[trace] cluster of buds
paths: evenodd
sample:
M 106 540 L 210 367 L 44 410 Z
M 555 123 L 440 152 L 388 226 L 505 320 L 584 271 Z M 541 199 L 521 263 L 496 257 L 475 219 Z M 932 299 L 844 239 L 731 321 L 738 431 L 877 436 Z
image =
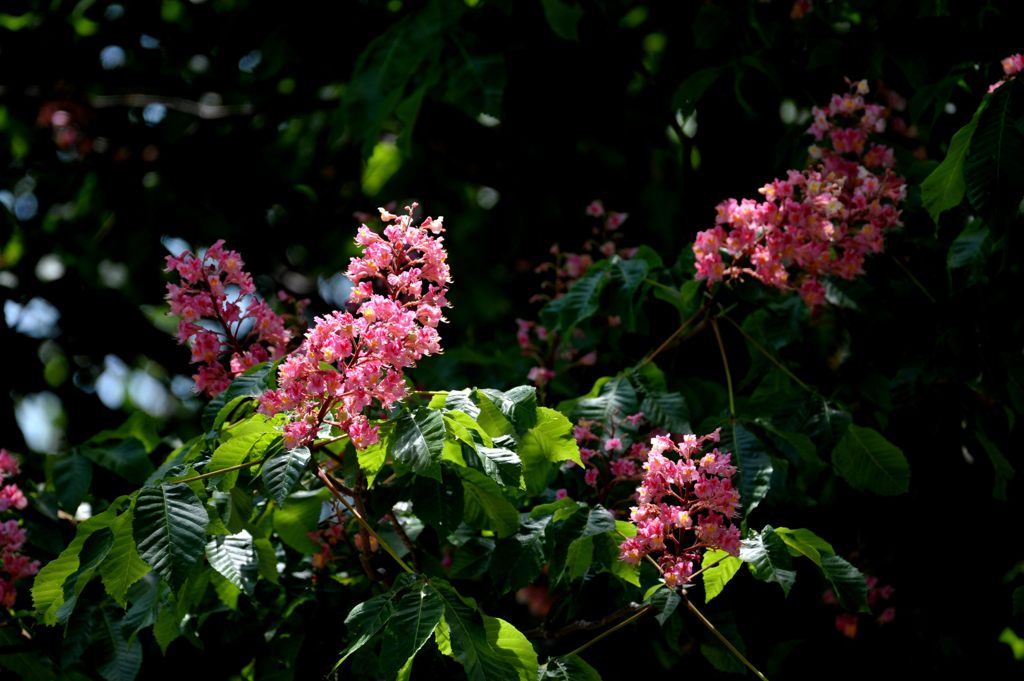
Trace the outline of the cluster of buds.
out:
M 1024 54 L 1018 53 L 1002 59 L 1001 64 L 1004 74 L 1003 78 L 989 86 L 988 93 L 992 93 L 1006 82 L 1015 78 L 1017 74 L 1024 70 Z
M 273 311 L 266 301 L 257 295 L 251 275 L 243 270 L 244 263 L 237 252 L 224 249 L 224 240 L 219 240 L 200 255 L 187 251 L 166 258 L 168 272 L 177 271 L 183 285 L 166 284 L 172 314 L 180 318 L 177 335 L 180 343 L 191 345 L 191 361 L 200 368 L 193 377 L 196 391 L 213 397 L 227 388 L 233 377 L 262 362 L 283 357 L 293 334 L 286 326 L 286 319 Z
M 631 258 L 636 253 L 636 248 L 621 248 L 618 243 L 622 236 L 620 228 L 628 217 L 626 213 L 607 211 L 600 200 L 594 200 L 585 209 L 586 214 L 598 222 L 591 229 L 591 236 L 582 245 L 582 253 L 564 252 L 558 244 L 551 245 L 550 252 L 555 260 L 542 263 L 535 268 L 536 274 L 548 274 L 552 277 L 541 284 L 542 292 L 531 297 L 530 303 L 545 303 L 564 296 L 574 282 L 583 276 L 595 260 L 595 256 Z M 517 340 L 523 356 L 537 363 L 528 371 L 528 379 L 541 388 L 562 372 L 576 366 L 594 366 L 598 357 L 595 351 L 583 352 L 572 343 L 533 320 L 517 319 Z M 608 317 L 608 326 L 617 326 L 621 321 L 616 317 Z M 585 335 L 581 330 L 576 330 L 581 338 Z
M 11 519 L 0 523 L 0 607 L 13 608 L 17 597 L 16 584 L 19 580 L 33 576 L 39 571 L 40 562 L 32 560 L 21 552 L 26 540 L 26 532 L 17 520 Z M 0 513 L 10 510 L 23 510 L 27 505 L 27 499 L 16 484 L 11 483 L 0 488 Z M 18 461 L 6 449 L 0 449 L 0 485 L 5 479 L 19 475 Z
M 380 236 L 362 224 L 355 239 L 364 255 L 351 259 L 347 274 L 353 285 L 348 302 L 355 312 L 337 311 L 315 320 L 302 345 L 279 365 L 278 389 L 266 392 L 261 398 L 261 412 L 270 415 L 288 411 L 289 419 L 283 430 L 286 447 L 294 447 L 312 442 L 325 424 L 343 431 L 360 450 L 378 441 L 378 428 L 370 423 L 366 413 L 372 406 L 386 411 L 407 394 L 404 371 L 423 357 L 441 352 L 438 326 L 443 317 L 450 274 L 443 245 L 443 218 L 427 218 L 418 225 L 413 224 L 414 203 L 402 217 L 380 208 L 381 221 L 389 224 Z
M 825 301 L 824 277 L 833 276 L 850 280 L 862 274 L 866 254 L 882 252 L 885 232 L 900 224 L 899 204 L 906 198 L 905 180 L 893 172 L 894 156 L 891 148 L 872 141 L 872 137 L 885 131 L 888 108 L 864 102 L 868 89 L 866 80 L 851 84 L 851 93 L 833 96 L 828 107 L 813 109 L 814 120 L 808 131 L 817 141 L 807 149 L 815 168 L 788 171 L 786 179 L 777 179 L 760 189 L 764 201 L 728 199 L 717 207 L 716 226 L 697 235 L 693 248 L 696 258 L 696 278 L 713 282 L 750 276 L 769 286 L 788 291 L 796 290 L 811 309 Z
M 701 457 L 700 453 L 706 441 L 719 442 L 720 429 L 706 436 L 685 435 L 682 442 L 676 442 L 669 436 L 652 437 L 643 479 L 635 494 L 639 504 L 631 509 L 631 518 L 637 527 L 637 534 L 620 544 L 620 559 L 633 564 L 648 556 L 657 561 L 667 587 L 674 588 L 687 584 L 705 549 L 721 549 L 734 556 L 739 556 L 740 540 L 739 528 L 731 522 L 738 514 L 740 495 L 730 481 L 737 468 L 730 463 L 731 455 L 715 448 Z M 665 453 L 674 453 L 679 456 L 674 460 L 666 457 Z

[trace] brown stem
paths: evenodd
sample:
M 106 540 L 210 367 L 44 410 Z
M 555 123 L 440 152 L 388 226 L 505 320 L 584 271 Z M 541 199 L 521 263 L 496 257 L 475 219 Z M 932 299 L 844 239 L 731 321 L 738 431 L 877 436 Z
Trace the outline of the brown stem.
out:
M 618 620 L 624 616 L 635 612 L 642 607 L 635 603 L 631 603 L 596 621 L 580 620 L 572 623 L 553 632 L 549 632 L 541 626 L 523 633 L 529 638 L 540 637 L 549 640 L 561 638 L 577 632 L 598 629 Z
M 409 553 L 410 562 L 417 568 L 419 568 L 414 545 L 397 518 L 393 511 L 389 511 L 386 516 L 398 535 L 400 539 L 406 547 Z
M 684 331 L 697 319 L 705 314 L 710 306 L 711 300 L 709 297 L 691 317 L 686 320 L 667 338 L 658 347 L 643 358 L 636 367 L 639 368 L 651 362 L 658 355 L 669 347 L 676 341 L 680 339 Z
M 633 615 L 607 630 L 570 652 L 560 657 L 568 657 L 576 655 L 618 630 L 630 624 L 654 609 L 654 606 L 648 604 L 638 609 Z

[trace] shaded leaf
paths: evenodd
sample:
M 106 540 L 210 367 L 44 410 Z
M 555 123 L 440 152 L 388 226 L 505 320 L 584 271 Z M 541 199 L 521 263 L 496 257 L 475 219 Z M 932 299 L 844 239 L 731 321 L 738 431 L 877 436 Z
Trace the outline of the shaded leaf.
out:
M 868 588 L 862 573 L 840 556 L 832 555 L 822 556 L 821 567 L 823 574 L 831 584 L 841 604 L 847 609 L 866 613 L 870 612 L 867 601 Z
M 319 550 L 318 544 L 309 538 L 308 534 L 315 530 L 319 522 L 324 499 L 329 492 L 326 488 L 313 492 L 298 492 L 290 496 L 283 505 L 275 510 L 273 516 L 273 527 L 284 543 L 301 553 L 312 554 Z
M 942 212 L 959 205 L 962 201 L 965 193 L 964 166 L 971 140 L 977 128 L 980 117 L 988 102 L 983 102 L 973 116 L 970 122 L 955 133 L 950 142 L 946 157 L 921 184 L 921 196 L 923 205 L 936 223 Z
M 401 597 L 387 621 L 384 633 L 381 654 L 381 665 L 386 677 L 392 677 L 416 654 L 431 635 L 438 624 L 445 606 L 439 594 L 424 581 Z
M 134 510 L 133 532 L 141 558 L 151 566 L 154 571 L 170 583 L 173 588 L 179 587 L 185 580 L 192 568 L 203 555 L 209 517 L 204 505 L 187 484 L 163 484 L 156 487 L 143 488 L 139 493 Z
M 845 434 L 832 452 L 832 461 L 840 475 L 855 488 L 883 495 L 895 495 L 904 493 L 908 490 L 910 473 L 909 466 L 901 450 L 893 445 L 875 430 L 850 424 Z
M 266 493 L 280 505 L 283 505 L 285 501 L 305 471 L 312 455 L 307 447 L 296 447 L 271 457 L 263 466 L 260 473 Z
M 602 681 L 597 671 L 577 655 L 571 655 L 566 657 L 552 658 L 539 668 L 538 681 Z
M 464 497 L 464 516 L 466 521 L 472 524 L 486 526 L 492 529 L 502 538 L 515 534 L 519 527 L 519 515 L 515 508 L 503 495 L 500 487 L 482 472 L 468 468 L 455 468 L 463 483 Z

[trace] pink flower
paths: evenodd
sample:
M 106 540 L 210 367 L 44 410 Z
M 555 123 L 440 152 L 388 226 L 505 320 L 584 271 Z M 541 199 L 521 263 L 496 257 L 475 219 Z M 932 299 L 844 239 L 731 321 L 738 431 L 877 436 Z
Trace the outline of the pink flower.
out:
M 835 623 L 837 630 L 845 636 L 852 639 L 856 638 L 858 625 L 858 619 L 856 615 L 849 613 L 841 613 L 836 616 Z
M 586 210 L 586 214 L 592 217 L 601 217 L 605 212 L 604 206 L 600 200 L 594 200 L 587 206 Z
M 606 440 L 603 447 L 605 451 L 612 452 L 616 452 L 622 450 L 622 443 L 620 439 L 616 437 L 613 437 Z
M 597 468 L 591 467 L 586 470 L 584 477 L 586 484 L 593 487 L 597 487 L 597 481 L 599 472 Z
M 380 208 L 381 221 L 389 224 L 380 236 L 363 225 L 357 233 L 356 242 L 363 250 L 362 256 L 351 259 L 347 273 L 354 285 L 348 302 L 357 312 L 339 311 L 317 318 L 301 346 L 278 367 L 278 389 L 265 392 L 260 401 L 262 413 L 288 412 L 289 420 L 284 427 L 285 443 L 290 447 L 312 443 L 325 420 L 333 423 L 345 433 L 357 448 L 363 449 L 379 441 L 378 428 L 370 423 L 365 411 L 372 408 L 387 410 L 406 396 L 405 370 L 423 357 L 441 352 L 438 324 L 444 320 L 440 311 L 448 305 L 446 294 L 451 279 L 443 243 L 443 218 L 428 218 L 418 225 L 413 224 L 414 204 L 400 217 Z

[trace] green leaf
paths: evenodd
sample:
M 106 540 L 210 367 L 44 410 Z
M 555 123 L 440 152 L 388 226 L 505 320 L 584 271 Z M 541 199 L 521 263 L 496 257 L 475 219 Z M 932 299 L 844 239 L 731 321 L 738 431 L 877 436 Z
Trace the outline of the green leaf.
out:
M 654 591 L 650 598 L 650 603 L 657 609 L 656 619 L 660 625 L 664 626 L 671 616 L 675 611 L 682 600 L 678 593 L 674 589 L 662 588 Z
M 391 433 L 390 429 L 382 426 L 379 435 L 379 441 L 363 449 L 356 449 L 357 462 L 367 481 L 367 488 L 372 487 L 377 476 L 384 465 L 389 447 Z
M 982 253 L 983 247 L 989 235 L 989 229 L 979 221 L 973 221 L 967 224 L 950 246 L 947 257 L 947 269 L 951 271 L 972 264 Z
M 476 413 L 474 417 L 488 435 L 495 438 L 515 434 L 516 430 L 511 421 L 504 415 L 487 395 L 478 390 L 473 392 L 473 396 L 476 401 L 474 408 Z M 468 412 L 471 416 L 474 412 Z
M 572 541 L 568 547 L 563 574 L 568 580 L 573 581 L 584 577 L 589 570 L 593 561 L 594 547 L 593 537 L 587 536 Z
M 272 498 L 280 505 L 284 505 L 285 501 L 299 480 L 306 469 L 311 456 L 310 450 L 306 447 L 297 447 L 283 452 L 270 458 L 262 467 L 261 474 L 265 491 Z
M 638 368 L 627 370 L 626 375 L 634 387 L 637 395 L 642 401 L 639 407 L 647 421 L 672 433 L 687 433 L 692 432 L 689 421 L 689 411 L 684 397 L 680 393 L 667 391 L 663 373 L 651 361 Z
M 505 392 L 492 389 L 482 389 L 478 391 L 488 397 L 498 409 L 515 427 L 517 432 L 521 433 L 535 426 L 537 422 L 537 406 L 536 388 L 532 386 L 518 386 Z
M 109 553 L 100 567 L 100 574 L 106 591 L 122 608 L 126 607 L 126 599 L 129 588 L 150 571 L 150 567 L 140 556 L 137 550 L 132 528 L 134 513 L 130 510 L 118 516 L 111 526 L 114 539 Z
M 178 483 L 144 488 L 139 492 L 134 511 L 133 531 L 140 555 L 155 571 L 175 588 L 179 587 L 185 580 L 193 567 L 203 555 L 209 517 L 204 505 L 188 485 Z
M 253 538 L 248 532 L 244 530 L 236 534 L 227 536 L 214 536 L 206 545 L 206 555 L 212 568 L 233 585 L 247 594 L 252 595 L 255 585 L 257 573 L 257 558 L 253 543 Z
M 537 410 L 537 425 L 522 435 L 517 452 L 523 463 L 523 476 L 527 491 L 533 495 L 540 493 L 557 470 L 556 464 L 565 461 L 573 461 L 582 468 L 578 445 L 572 433 L 572 423 L 561 413 L 552 409 L 542 407 Z
M 92 534 L 113 524 L 117 515 L 117 508 L 125 498 L 121 497 L 110 505 L 107 509 L 78 525 L 75 536 L 69 546 L 62 551 L 58 557 L 41 568 L 33 580 L 32 592 L 33 604 L 41 621 L 47 625 L 57 624 L 57 612 L 64 602 L 64 585 L 67 579 L 79 569 L 80 563 L 79 555 L 86 541 Z
M 78 448 L 76 452 L 96 464 L 113 472 L 133 484 L 142 484 L 155 469 L 149 460 L 145 445 L 138 439 L 131 437 L 122 440 L 111 446 L 87 445 Z
M 823 555 L 821 562 L 821 568 L 824 575 L 832 585 L 841 605 L 850 610 L 869 613 L 870 609 L 867 602 L 868 587 L 862 573 L 841 557 L 836 555 Z
M 496 531 L 499 537 L 507 537 L 516 533 L 519 527 L 519 514 L 514 507 L 504 496 L 499 486 L 483 473 L 474 469 L 457 467 L 455 471 L 462 480 L 464 496 L 464 517 L 468 523 L 476 525 L 485 525 Z
M 11 631 L 12 627 L 5 627 L 0 630 L 0 650 L 7 651 L 0 654 L 0 668 L 4 668 L 14 674 L 13 678 L 22 681 L 53 681 L 57 678 L 51 661 L 29 646 L 20 633 Z M 4 15 L 0 15 L 0 25 L 2 25 Z
M 173 641 L 181 635 L 181 619 L 175 613 L 173 608 L 167 607 L 159 611 L 153 626 L 153 634 L 162 654 L 166 654 L 167 648 Z
M 284 505 L 274 511 L 273 518 L 273 527 L 284 543 L 301 553 L 308 554 L 316 553 L 319 549 L 319 545 L 309 538 L 308 534 L 316 529 L 320 519 L 321 511 L 324 500 L 329 491 L 324 488 L 314 492 L 298 492 L 289 497 Z
M 722 67 L 712 67 L 699 70 L 687 77 L 679 86 L 673 95 L 671 105 L 684 118 L 690 116 L 696 108 L 697 104 L 704 94 L 714 83 L 722 72 Z
M 99 620 L 99 627 L 96 637 L 102 662 L 98 665 L 97 670 L 106 681 L 134 681 L 141 667 L 142 661 L 142 646 L 136 637 L 129 641 L 125 639 L 121 631 L 120 623 L 109 610 L 101 609 Z
M 253 541 L 253 546 L 257 561 L 257 568 L 260 576 L 275 584 L 279 583 L 279 575 L 277 567 L 277 556 L 273 545 L 268 538 L 255 538 Z
M 792 567 L 791 558 L 784 542 L 774 531 L 770 526 L 766 526 L 759 535 L 755 535 L 741 542 L 740 560 L 749 564 L 750 571 L 758 580 L 778 583 L 787 596 L 796 578 L 796 574 Z
M 987 101 L 983 101 L 969 123 L 956 132 L 952 137 L 946 157 L 922 183 L 921 188 L 922 203 L 936 224 L 941 213 L 960 204 L 965 194 L 964 166 L 970 144 Z
M 1009 191 L 1014 214 L 1021 199 L 1020 183 L 1024 178 L 1024 139 L 1016 126 L 1017 118 L 1014 114 L 1012 104 L 1019 85 L 1015 80 L 1011 80 L 990 95 L 987 107 L 979 108 L 980 116 L 971 141 L 964 167 L 964 175 L 967 195 L 973 207 L 980 211 L 987 211 L 994 203 L 1000 203 Z
M 508 666 L 517 671 L 520 681 L 533 681 L 537 678 L 538 668 L 538 661 L 536 652 L 526 636 L 510 623 L 499 618 L 482 615 L 486 637 L 488 642 L 506 662 Z
M 551 658 L 544 664 L 539 667 L 538 681 L 602 681 L 597 671 L 577 655 L 571 655 L 566 657 Z
M 92 463 L 86 458 L 73 451 L 56 459 L 53 466 L 53 482 L 58 502 L 62 508 L 72 513 L 76 510 L 90 488 L 93 470 Z
M 275 376 L 276 362 L 265 362 L 249 369 L 241 375 L 235 378 L 224 392 L 214 398 L 204 407 L 202 417 L 202 425 L 205 430 L 212 430 L 221 410 L 230 402 L 238 397 L 258 397 L 271 387 Z
M 578 41 L 577 26 L 584 13 L 583 8 L 560 0 L 542 0 L 542 5 L 546 19 L 553 32 L 561 38 L 570 41 Z
M 1016 472 L 1014 467 L 1003 451 L 990 440 L 980 431 L 975 431 L 975 437 L 988 456 L 993 467 L 994 476 L 993 489 L 993 497 L 998 500 L 1007 501 L 1007 489 L 1010 482 L 1015 476 Z
M 548 303 L 541 311 L 542 320 L 549 329 L 567 332 L 596 313 L 600 308 L 601 294 L 611 278 L 607 261 L 603 261 L 593 266 L 579 279 L 574 282 L 566 294 Z
M 413 480 L 410 500 L 412 501 L 415 514 L 425 523 L 438 529 L 444 534 L 454 531 L 462 521 L 464 502 L 463 496 L 464 492 L 461 479 L 445 466 L 442 470 L 442 480 L 441 485 L 432 480 L 418 477 Z
M 76 571 L 69 576 L 63 585 L 64 597 L 64 602 L 58 610 L 56 616 L 57 622 L 66 624 L 73 611 L 79 596 L 94 576 L 99 566 L 108 554 L 113 543 L 113 532 L 108 528 L 102 528 L 90 535 L 83 545 L 79 557 L 80 563 Z
M 452 437 L 466 444 L 474 447 L 481 443 L 485 446 L 490 447 L 494 446 L 491 437 L 477 421 L 466 412 L 455 409 L 448 409 L 443 414 L 447 433 Z M 475 413 L 479 414 L 479 409 L 474 406 Z
M 393 677 L 420 649 L 432 634 L 441 618 L 445 605 L 438 592 L 427 583 L 423 582 L 400 598 L 393 613 L 387 620 L 380 657 L 383 671 L 386 677 Z
M 640 587 L 640 574 L 639 565 L 628 563 L 619 559 L 619 547 L 620 541 L 608 534 L 594 536 L 595 550 L 595 560 L 606 570 L 619 579 L 636 587 Z M 631 526 L 634 534 L 635 534 L 635 527 Z
M 394 599 L 403 588 L 397 582 L 389 593 L 381 594 L 357 605 L 351 610 L 345 620 L 345 624 L 349 634 L 350 642 L 342 652 L 341 657 L 334 667 L 334 671 L 352 654 L 361 648 L 373 638 L 387 623 L 395 611 Z
M 478 453 L 481 466 L 486 474 L 501 485 L 509 487 L 519 487 L 523 468 L 521 459 L 514 451 L 501 447 L 491 447 L 479 446 L 474 449 Z
M 514 536 L 506 538 L 497 544 L 491 566 L 492 576 L 500 594 L 516 590 L 532 582 L 540 573 L 545 563 L 544 546 L 544 530 L 548 523 L 548 519 L 532 520 L 526 518 Z
M 705 603 L 709 602 L 723 591 L 724 587 L 735 575 L 744 562 L 739 558 L 732 556 L 720 549 L 706 551 L 702 560 L 703 576 L 705 591 Z M 720 561 L 713 567 L 706 567 L 715 563 L 715 561 Z
M 469 681 L 518 681 L 522 678 L 519 658 L 514 650 L 497 647 L 500 630 L 488 632 L 482 617 L 473 601 L 464 599 L 450 586 L 441 580 L 434 580 L 429 584 L 444 601 L 444 620 L 448 627 L 448 638 L 453 656 L 463 666 Z
M 577 400 L 571 412 L 572 419 L 576 420 L 583 418 L 604 423 L 619 423 L 627 416 L 634 414 L 639 411 L 639 403 L 636 391 L 629 379 L 621 374 L 612 378 L 603 378 L 598 380 L 590 394 Z
M 733 462 L 739 467 L 739 488 L 744 517 L 748 517 L 770 491 L 773 468 L 771 458 L 761 441 L 748 429 L 739 423 L 727 424 L 723 427 L 720 448 L 733 454 Z
M 396 461 L 406 465 L 418 474 L 433 478 L 440 481 L 440 460 L 445 439 L 444 421 L 440 412 L 426 408 L 419 408 L 412 412 L 406 411 L 397 419 L 393 437 L 390 444 L 389 453 Z
M 259 457 L 270 447 L 274 440 L 280 440 L 281 434 L 272 430 L 249 432 L 235 436 L 218 446 L 204 468 L 204 472 L 213 472 L 221 469 L 239 465 L 253 456 Z
M 811 531 L 803 528 L 795 529 L 781 527 L 774 530 L 776 535 L 780 537 L 790 550 L 791 555 L 802 555 L 808 558 L 821 568 L 823 556 L 835 555 L 833 547 L 826 541 Z
M 841 476 L 855 488 L 883 495 L 895 495 L 905 493 L 909 486 L 910 471 L 908 463 L 901 450 L 893 445 L 875 430 L 850 424 L 845 434 L 832 452 L 832 461 Z
M 211 581 L 214 591 L 221 602 L 223 604 L 231 610 L 238 611 L 238 603 L 242 590 L 237 586 L 219 573 L 214 573 L 211 577 Z

